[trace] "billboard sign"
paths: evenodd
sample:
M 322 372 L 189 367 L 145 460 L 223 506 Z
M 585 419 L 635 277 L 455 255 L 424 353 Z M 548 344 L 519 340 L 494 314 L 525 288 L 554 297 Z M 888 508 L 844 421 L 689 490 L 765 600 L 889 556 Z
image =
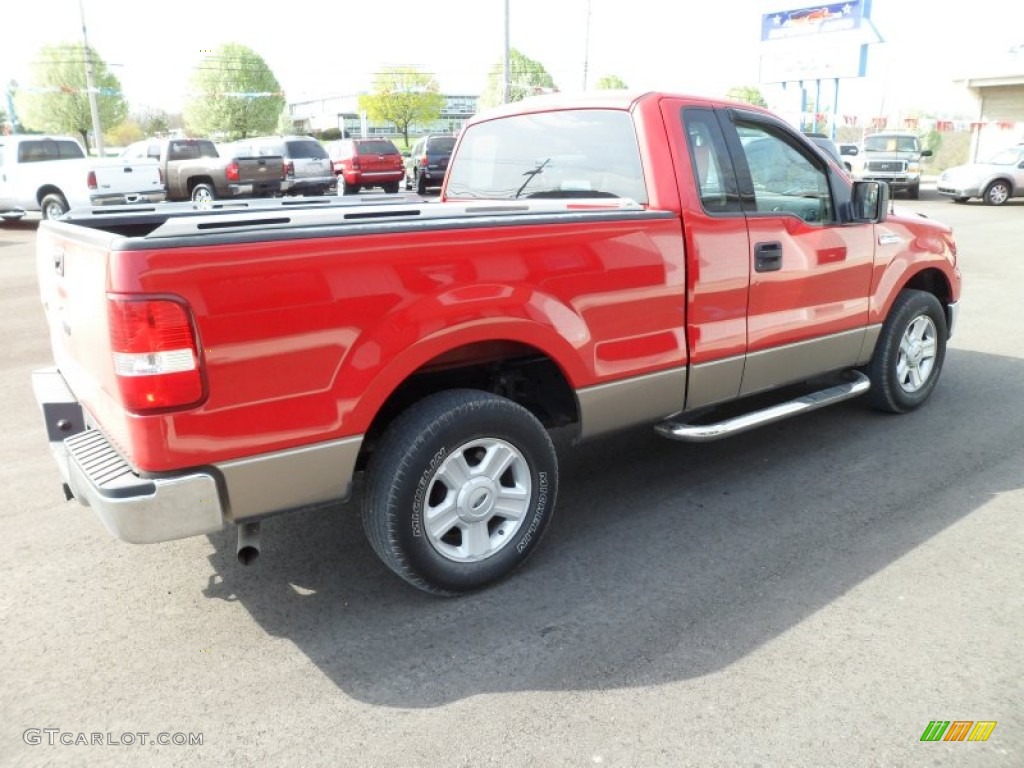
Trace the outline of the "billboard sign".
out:
M 762 25 L 761 42 L 789 40 L 796 38 L 806 39 L 818 35 L 837 32 L 851 32 L 859 29 L 866 16 L 864 7 L 866 0 L 846 0 L 846 2 L 773 12 L 762 15 Z

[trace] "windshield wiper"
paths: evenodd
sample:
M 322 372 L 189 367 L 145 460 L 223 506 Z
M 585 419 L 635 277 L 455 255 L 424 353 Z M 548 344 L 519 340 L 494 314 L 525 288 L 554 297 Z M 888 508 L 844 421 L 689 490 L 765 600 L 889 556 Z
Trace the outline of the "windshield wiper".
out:
M 514 196 L 517 200 L 524 190 L 533 180 L 537 175 L 541 174 L 545 166 L 550 162 L 550 158 L 546 158 L 533 169 L 523 173 L 527 178 L 519 188 Z

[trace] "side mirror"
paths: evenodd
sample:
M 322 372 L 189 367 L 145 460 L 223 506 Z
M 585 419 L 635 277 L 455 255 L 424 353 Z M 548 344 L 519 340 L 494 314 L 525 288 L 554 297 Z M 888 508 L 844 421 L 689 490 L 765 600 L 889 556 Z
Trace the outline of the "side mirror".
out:
M 846 156 L 855 156 L 859 154 L 858 148 L 854 145 L 845 144 L 840 146 L 840 154 Z
M 890 190 L 887 183 L 878 181 L 857 181 L 853 183 L 852 198 L 853 218 L 857 221 L 867 221 L 877 223 L 884 222 L 887 218 L 890 199 Z
M 931 157 L 933 154 L 932 150 L 928 149 L 926 149 L 921 152 L 921 156 L 924 157 Z

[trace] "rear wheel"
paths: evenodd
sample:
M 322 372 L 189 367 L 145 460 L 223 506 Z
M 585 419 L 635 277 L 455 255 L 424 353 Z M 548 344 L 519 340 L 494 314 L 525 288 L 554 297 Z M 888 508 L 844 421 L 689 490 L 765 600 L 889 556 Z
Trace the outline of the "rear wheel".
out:
M 199 183 L 194 186 L 191 193 L 191 200 L 196 203 L 208 203 L 213 202 L 216 198 L 214 187 L 210 184 L 204 183 Z
M 947 326 L 943 307 L 934 295 L 924 291 L 908 289 L 899 294 L 884 324 L 872 359 L 866 369 L 872 385 L 869 394 L 870 401 L 878 409 L 896 413 L 908 412 L 922 405 L 935 387 L 943 365 L 947 338 Z
M 1003 205 L 1010 198 L 1011 192 L 1009 184 L 1005 181 L 1001 180 L 997 180 L 988 185 L 983 194 L 983 199 L 986 204 L 996 206 Z
M 52 193 L 44 196 L 40 204 L 41 217 L 46 220 L 50 220 L 58 218 L 64 215 L 70 209 L 66 200 L 60 193 Z
M 383 185 L 385 193 L 392 194 L 398 193 L 399 189 L 399 182 L 395 182 L 391 183 L 387 183 Z
M 509 574 L 533 552 L 551 517 L 557 492 L 557 456 L 546 430 L 530 412 L 511 400 L 478 390 L 452 390 L 429 396 L 406 411 L 392 424 L 377 447 L 368 467 L 362 514 L 366 533 L 373 549 L 390 569 L 417 588 L 440 594 L 453 594 L 480 588 Z
M 417 173 L 416 190 L 419 195 L 425 195 L 427 191 L 427 184 L 425 176 L 421 173 Z

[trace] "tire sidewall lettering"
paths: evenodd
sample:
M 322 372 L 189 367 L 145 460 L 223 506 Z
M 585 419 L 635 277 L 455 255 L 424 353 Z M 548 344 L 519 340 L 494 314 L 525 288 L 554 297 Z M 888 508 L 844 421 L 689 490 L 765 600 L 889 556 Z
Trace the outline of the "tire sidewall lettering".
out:
M 437 450 L 419 479 L 413 498 L 411 521 L 412 535 L 416 538 L 423 538 L 423 520 L 425 513 L 425 496 L 438 468 L 447 456 L 448 450 L 446 446 L 442 446 Z

